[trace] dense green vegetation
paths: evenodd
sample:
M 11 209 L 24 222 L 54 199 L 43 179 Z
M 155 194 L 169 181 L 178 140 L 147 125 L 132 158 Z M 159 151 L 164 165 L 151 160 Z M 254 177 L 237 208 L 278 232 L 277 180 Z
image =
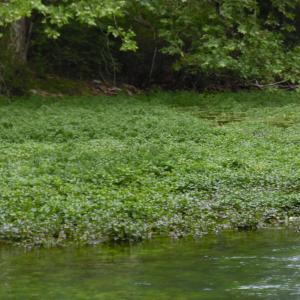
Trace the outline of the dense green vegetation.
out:
M 21 99 L 10 102 L 2 98 L 0 108 L 0 240 L 36 245 L 54 245 L 72 241 L 78 243 L 96 243 L 108 240 L 138 240 L 160 234 L 175 236 L 190 235 L 199 236 L 206 232 L 228 228 L 254 228 L 267 224 L 278 224 L 288 216 L 296 216 L 300 214 L 299 192 L 300 188 L 300 161 L 299 157 L 300 129 L 300 95 L 295 92 L 252 92 L 213 94 L 197 94 L 186 92 L 172 93 L 155 93 L 131 97 L 121 95 L 116 97 L 77 97 L 61 99 L 39 98 Z
M 114 82 L 125 82 L 145 87 L 155 84 L 175 88 L 184 87 L 201 89 L 232 88 L 272 85 L 291 88 L 297 87 L 300 82 L 300 4 L 299 0 L 249 0 L 245 1 L 227 0 L 98 0 L 63 1 L 19 0 L 11 0 L 0 3 L 0 32 L 3 36 L 0 43 L 0 93 L 8 90 L 13 95 L 19 81 L 13 82 L 11 74 L 24 78 L 20 70 L 24 72 L 25 64 L 35 74 L 34 79 L 50 74 L 72 77 L 78 79 L 98 79 Z

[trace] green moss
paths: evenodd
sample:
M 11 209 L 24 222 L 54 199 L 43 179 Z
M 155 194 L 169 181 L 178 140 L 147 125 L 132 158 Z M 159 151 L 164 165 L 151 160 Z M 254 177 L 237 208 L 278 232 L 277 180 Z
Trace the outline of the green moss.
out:
M 299 153 L 300 135 L 300 95 L 296 93 L 233 93 L 201 95 L 183 92 L 173 93 L 153 93 L 148 95 L 132 97 L 72 97 L 61 99 L 38 98 L 22 99 L 9 103 L 4 100 L 0 102 L 0 239 L 9 241 L 41 245 L 56 245 L 71 241 L 82 244 L 99 242 L 107 240 L 138 240 L 157 235 L 197 235 L 224 228 L 256 228 L 263 225 L 279 223 L 287 217 L 300 215 L 300 160 Z M 274 120 L 285 120 L 286 116 L 293 120 L 288 127 L 276 126 Z M 238 121 L 217 123 L 218 117 L 223 120 L 225 116 L 240 116 Z M 213 119 L 205 118 L 205 112 L 216 115 Z M 201 118 L 196 112 L 201 110 Z
M 55 76 L 47 76 L 44 78 L 35 78 L 32 85 L 32 88 L 37 90 L 39 92 L 53 94 L 61 94 L 70 96 L 75 95 L 86 95 L 91 94 L 91 92 L 87 84 L 83 81 L 67 79 L 68 78 L 63 78 Z

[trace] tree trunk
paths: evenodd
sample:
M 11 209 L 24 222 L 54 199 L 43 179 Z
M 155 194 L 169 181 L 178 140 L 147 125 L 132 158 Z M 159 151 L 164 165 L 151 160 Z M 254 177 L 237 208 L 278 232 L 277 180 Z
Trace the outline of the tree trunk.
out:
M 29 48 L 32 29 L 32 23 L 29 19 L 25 18 L 22 18 L 15 22 L 11 25 L 10 34 L 10 45 L 13 57 L 13 59 L 17 62 L 22 64 L 26 64 L 27 62 L 28 50 Z

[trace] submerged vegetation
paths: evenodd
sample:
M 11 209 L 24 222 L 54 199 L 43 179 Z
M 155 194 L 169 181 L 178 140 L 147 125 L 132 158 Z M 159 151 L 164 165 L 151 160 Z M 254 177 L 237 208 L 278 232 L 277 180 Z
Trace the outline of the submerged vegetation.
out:
M 20 99 L 10 102 L 2 99 L 0 103 L 0 240 L 31 245 L 56 245 L 71 242 L 89 244 L 112 240 L 137 240 L 159 235 L 181 236 L 186 235 L 198 236 L 207 232 L 231 228 L 236 229 L 255 228 L 269 224 L 279 224 L 300 214 L 300 159 L 299 155 L 300 135 L 300 95 L 295 92 L 250 92 L 197 95 L 189 92 L 159 93 L 131 97 L 120 95 L 116 97 L 78 97 L 58 99 L 42 98 Z

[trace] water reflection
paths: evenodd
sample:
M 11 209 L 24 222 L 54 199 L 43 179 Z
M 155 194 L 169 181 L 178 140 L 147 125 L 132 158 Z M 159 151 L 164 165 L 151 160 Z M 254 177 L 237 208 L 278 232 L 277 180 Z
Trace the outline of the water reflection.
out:
M 48 300 L 52 299 L 65 300 L 94 299 L 106 300 L 137 299 L 176 299 L 180 300 L 205 299 L 300 299 L 300 234 L 288 231 L 263 231 L 265 232 L 231 233 L 206 237 L 198 241 L 187 240 L 173 241 L 163 239 L 147 242 L 133 246 L 118 246 L 113 248 L 103 247 L 72 249 L 37 250 L 29 252 L 0 248 L 0 299 L 10 300 L 37 299 Z

